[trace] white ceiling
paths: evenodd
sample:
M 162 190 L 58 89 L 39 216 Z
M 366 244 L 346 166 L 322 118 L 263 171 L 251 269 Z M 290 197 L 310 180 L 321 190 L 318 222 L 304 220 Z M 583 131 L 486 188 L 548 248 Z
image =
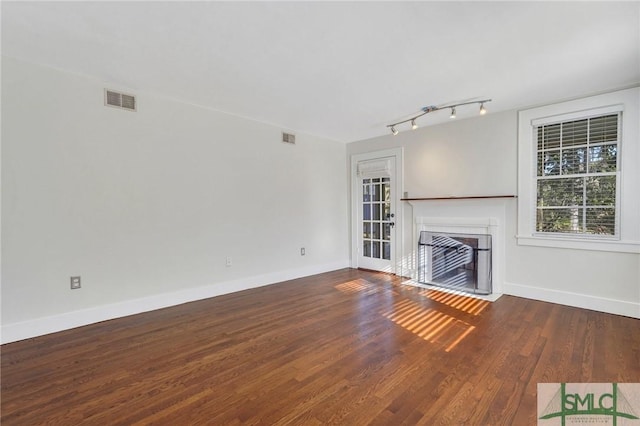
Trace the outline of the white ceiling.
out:
M 97 77 L 121 89 L 159 94 L 276 125 L 291 130 L 348 142 L 389 133 L 385 125 L 419 111 L 423 106 L 490 97 L 489 111 L 509 110 L 624 87 L 640 82 L 640 2 L 200 2 L 2 2 L 2 55 Z M 421 118 L 422 126 L 449 120 L 447 113 L 440 111 Z M 477 105 L 458 109 L 459 118 L 477 114 Z

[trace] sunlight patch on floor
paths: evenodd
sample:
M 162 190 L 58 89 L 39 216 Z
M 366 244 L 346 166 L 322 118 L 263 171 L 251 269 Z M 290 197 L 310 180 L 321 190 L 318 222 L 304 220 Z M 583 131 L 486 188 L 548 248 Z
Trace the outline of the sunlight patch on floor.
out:
M 371 288 L 371 283 L 367 282 L 368 281 L 361 279 L 357 279 L 359 280 L 355 280 L 339 284 L 333 287 L 338 290 L 345 293 L 354 293 L 366 290 Z
M 384 291 L 395 295 L 399 294 L 395 290 L 376 284 L 370 282 L 364 279 L 357 279 L 354 280 L 335 285 L 334 288 L 346 294 L 351 294 L 358 293 L 367 294 Z
M 380 290 L 379 286 L 378 286 L 363 279 L 354 280 L 335 285 L 334 288 L 346 294 L 362 293 L 365 294 L 372 293 L 376 292 Z
M 404 300 L 394 305 L 394 308 L 390 311 L 383 313 L 383 316 L 407 330 L 432 343 L 442 345 L 447 353 L 450 351 L 475 329 L 475 327 L 454 317 L 438 311 L 432 308 L 426 308 L 415 302 L 408 300 Z
M 473 315 L 479 315 L 491 302 L 457 294 L 443 292 L 429 289 L 426 289 L 418 293 L 422 296 L 454 308 Z

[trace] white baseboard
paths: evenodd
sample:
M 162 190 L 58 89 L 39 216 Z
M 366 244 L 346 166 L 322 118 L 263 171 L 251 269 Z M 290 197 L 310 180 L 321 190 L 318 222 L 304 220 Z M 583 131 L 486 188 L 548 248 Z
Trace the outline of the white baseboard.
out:
M 626 316 L 640 319 L 640 302 L 633 302 L 604 298 L 569 292 L 537 287 L 523 285 L 504 282 L 504 294 L 576 307 L 602 312 Z
M 100 306 L 60 314 L 16 323 L 2 324 L 0 342 L 3 344 L 65 330 L 112 319 L 136 314 L 208 298 L 294 279 L 349 267 L 350 262 L 346 260 L 329 264 L 312 266 L 303 268 L 276 272 L 182 290 L 176 292 L 166 293 Z

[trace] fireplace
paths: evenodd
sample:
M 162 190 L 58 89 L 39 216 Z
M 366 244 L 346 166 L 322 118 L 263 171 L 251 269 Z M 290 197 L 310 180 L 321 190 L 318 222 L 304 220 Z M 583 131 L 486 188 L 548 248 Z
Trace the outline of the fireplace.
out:
M 470 234 L 443 232 L 421 231 L 418 243 L 418 282 L 478 294 L 487 295 L 492 293 L 492 239 L 490 234 Z
M 407 241 L 407 249 L 411 248 L 411 256 L 407 256 L 407 275 L 412 278 L 407 282 L 420 286 L 436 286 L 445 292 L 459 293 L 462 289 L 471 296 L 493 301 L 497 300 L 503 293 L 505 270 L 505 228 L 506 204 L 505 200 L 461 201 L 449 202 L 442 205 L 438 202 L 424 201 L 416 201 L 410 204 L 413 218 L 412 238 Z M 467 283 L 468 287 L 452 290 L 443 286 L 448 284 L 433 282 L 427 270 L 422 268 L 428 266 L 425 260 L 434 261 L 426 256 L 431 256 L 432 252 L 428 252 L 429 246 L 421 248 L 420 242 L 423 232 L 440 235 L 451 236 L 455 239 L 459 235 L 475 237 L 481 235 L 477 247 L 464 241 L 455 241 L 475 249 L 478 255 L 476 265 L 478 281 L 474 284 Z M 421 242 L 429 244 L 433 241 L 425 236 Z M 490 248 L 490 253 L 485 250 L 476 250 Z M 424 264 L 421 268 L 420 263 Z

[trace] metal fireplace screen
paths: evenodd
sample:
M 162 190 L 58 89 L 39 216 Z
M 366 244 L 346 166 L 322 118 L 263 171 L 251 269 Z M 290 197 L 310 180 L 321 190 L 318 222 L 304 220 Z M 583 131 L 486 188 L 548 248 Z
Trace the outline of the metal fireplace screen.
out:
M 431 284 L 479 294 L 491 294 L 492 290 L 491 267 L 491 235 L 485 234 L 467 234 L 445 233 L 422 231 L 420 235 L 418 251 L 418 281 L 422 283 Z

